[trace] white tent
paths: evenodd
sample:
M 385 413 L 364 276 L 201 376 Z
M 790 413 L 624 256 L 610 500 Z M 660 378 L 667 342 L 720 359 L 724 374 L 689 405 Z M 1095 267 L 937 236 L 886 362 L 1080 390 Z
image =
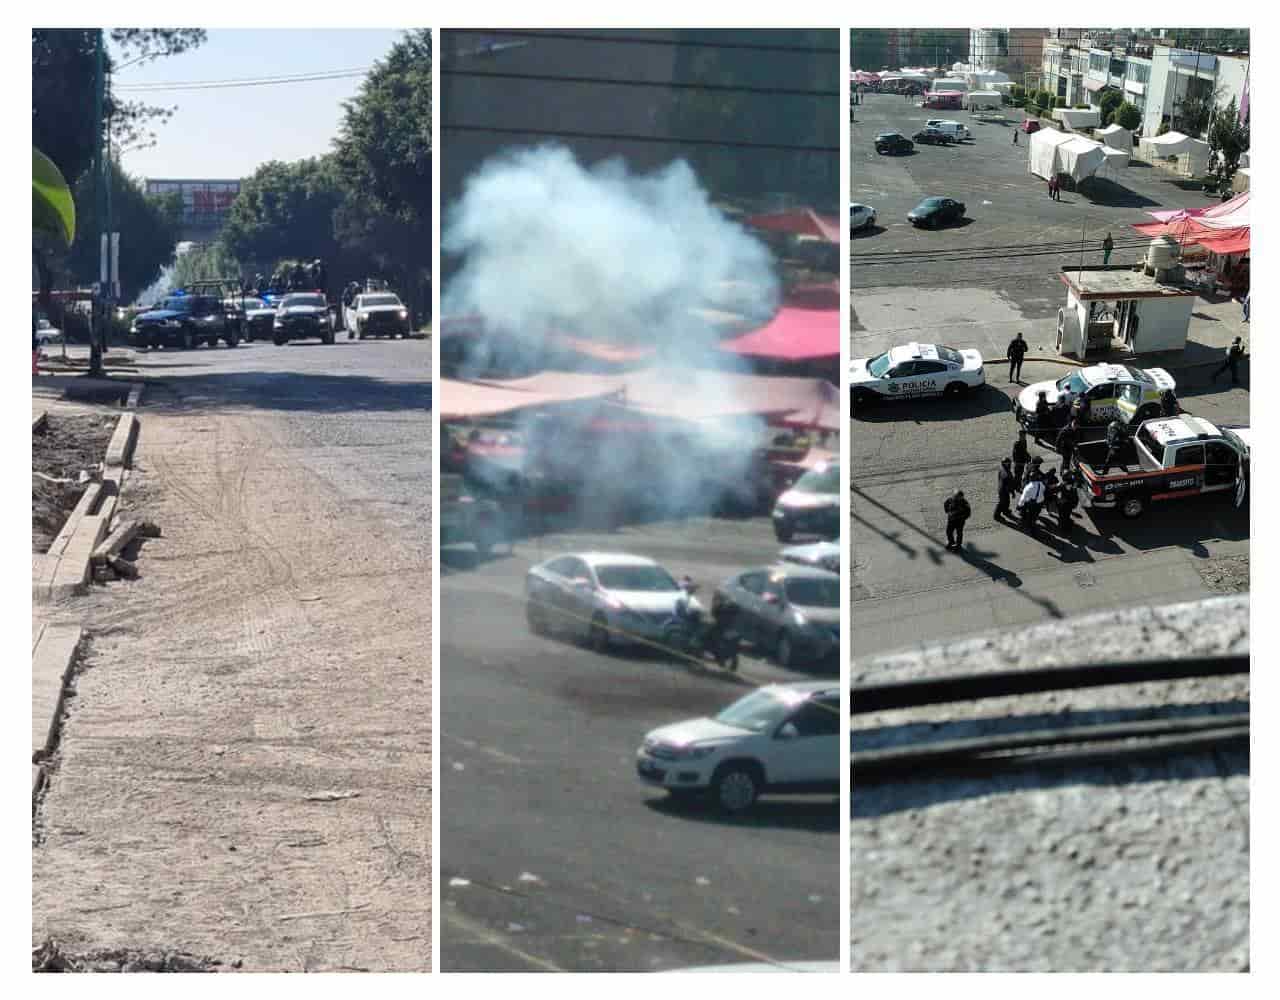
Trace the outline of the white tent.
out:
M 1110 170 L 1114 170 L 1127 167 L 1130 159 L 1130 154 L 1124 150 L 1113 148 L 1105 145 L 1101 147 L 1105 160 L 1105 167 Z
M 1058 147 L 1072 138 L 1069 134 L 1050 128 L 1043 128 L 1030 135 L 1028 160 L 1029 172 L 1047 180 L 1059 171 L 1057 153 Z
M 1114 123 L 1094 133 L 1094 137 L 1112 149 L 1124 151 L 1127 157 L 1133 150 L 1132 132 Z
M 993 108 L 997 109 L 1003 106 L 1003 99 L 1000 93 L 993 91 L 975 91 L 966 95 L 964 99 L 965 107 L 970 111 Z
M 935 80 L 932 87 L 933 91 L 958 91 L 963 93 L 969 89 L 967 81 L 961 78 L 956 78 L 948 77 Z
M 1063 123 L 1065 127 L 1072 130 L 1098 127 L 1101 123 L 1100 111 L 1095 108 L 1086 109 L 1058 108 L 1052 111 L 1052 117 Z
M 1209 143 L 1191 138 L 1181 133 L 1172 131 L 1163 135 L 1141 139 L 1140 148 L 1151 158 L 1187 157 L 1187 173 L 1191 176 L 1199 176 L 1206 172 L 1209 158 Z
M 1102 144 L 1081 136 L 1072 136 L 1065 142 L 1057 145 L 1058 170 L 1078 182 L 1097 173 L 1104 166 L 1106 159 Z

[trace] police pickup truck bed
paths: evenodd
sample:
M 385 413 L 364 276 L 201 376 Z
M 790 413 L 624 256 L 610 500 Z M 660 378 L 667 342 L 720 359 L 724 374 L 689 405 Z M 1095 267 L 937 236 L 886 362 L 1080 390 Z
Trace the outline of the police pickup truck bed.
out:
M 1231 497 L 1237 507 L 1245 502 L 1249 473 L 1251 435 L 1247 428 L 1220 428 L 1206 420 L 1185 414 L 1177 417 L 1149 420 L 1141 424 L 1105 476 L 1098 470 L 1105 466 L 1106 441 L 1083 442 L 1076 450 L 1076 462 L 1080 475 L 1082 500 L 1086 506 L 1104 510 L 1119 510 L 1125 517 L 1137 518 L 1154 503 L 1217 493 Z

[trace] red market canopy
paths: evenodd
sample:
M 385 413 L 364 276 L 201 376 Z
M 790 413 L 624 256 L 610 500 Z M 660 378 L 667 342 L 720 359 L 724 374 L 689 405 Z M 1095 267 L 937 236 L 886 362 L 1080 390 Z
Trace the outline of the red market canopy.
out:
M 508 384 L 472 382 L 443 378 L 438 380 L 440 389 L 434 400 L 442 420 L 477 419 L 570 402 L 602 398 L 618 390 L 606 382 L 585 382 L 575 385 L 561 385 L 553 391 L 535 391 L 518 384 L 524 380 L 514 380 Z
M 839 331 L 839 311 L 832 309 L 811 309 L 784 305 L 768 324 L 754 331 L 722 343 L 721 349 L 742 355 L 794 362 L 838 358 L 840 354 Z
M 789 211 L 759 214 L 747 217 L 746 223 L 757 228 L 815 237 L 833 243 L 838 243 L 840 238 L 840 230 L 838 219 L 834 217 L 821 215 L 810 208 L 800 208 Z
M 1132 225 L 1137 232 L 1153 238 L 1169 236 L 1184 244 L 1198 244 L 1216 254 L 1229 254 L 1247 252 L 1250 247 L 1251 220 L 1250 193 L 1246 191 L 1224 202 L 1210 207 L 1148 213 L 1160 221 Z

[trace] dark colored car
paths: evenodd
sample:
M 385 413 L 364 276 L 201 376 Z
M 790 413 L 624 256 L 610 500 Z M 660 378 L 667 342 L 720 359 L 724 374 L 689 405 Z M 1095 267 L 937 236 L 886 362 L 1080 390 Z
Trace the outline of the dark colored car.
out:
M 333 319 L 325 296 L 317 292 L 288 294 L 281 300 L 273 321 L 272 340 L 278 347 L 293 339 L 318 338 L 325 344 L 334 344 L 335 334 Z
M 191 349 L 205 342 L 212 346 L 221 338 L 229 347 L 236 347 L 240 339 L 240 316 L 235 308 L 228 308 L 217 296 L 184 294 L 168 296 L 154 309 L 138 314 L 131 324 L 129 338 L 133 346 L 153 349 L 162 346 Z
M 928 197 L 907 214 L 907 220 L 914 226 L 924 226 L 930 228 L 936 228 L 941 225 L 960 221 L 965 215 L 965 204 L 946 197 Z
M 242 299 L 230 300 L 232 304 L 241 310 L 246 340 L 251 342 L 257 339 L 269 339 L 272 334 L 275 311 L 275 307 L 258 297 L 247 296 Z
M 879 133 L 875 138 L 875 151 L 880 154 L 899 154 L 911 152 L 914 148 L 913 142 L 900 133 L 893 132 Z
M 816 665 L 835 659 L 839 651 L 840 633 L 840 576 L 825 569 L 796 565 L 776 565 L 747 570 L 724 581 L 717 590 L 718 596 L 738 609 L 733 625 L 742 637 L 759 651 L 771 656 L 784 668 Z
M 947 145 L 952 144 L 956 141 L 952 134 L 936 129 L 926 128 L 915 133 L 912 138 L 915 142 L 927 144 Z

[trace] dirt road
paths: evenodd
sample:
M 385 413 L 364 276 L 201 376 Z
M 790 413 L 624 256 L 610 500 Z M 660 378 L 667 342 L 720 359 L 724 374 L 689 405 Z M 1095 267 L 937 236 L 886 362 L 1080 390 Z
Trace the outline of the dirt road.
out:
M 246 970 L 429 970 L 431 774 L 429 341 L 168 351 L 139 359 L 139 374 L 165 380 L 148 388 L 134 473 L 125 491 L 124 510 L 160 524 L 164 537 L 146 542 L 138 558 L 141 580 L 107 586 L 56 611 L 54 617 L 83 621 L 93 640 L 65 726 L 56 769 L 34 821 L 33 946 L 52 936 L 66 951 L 182 951 Z

